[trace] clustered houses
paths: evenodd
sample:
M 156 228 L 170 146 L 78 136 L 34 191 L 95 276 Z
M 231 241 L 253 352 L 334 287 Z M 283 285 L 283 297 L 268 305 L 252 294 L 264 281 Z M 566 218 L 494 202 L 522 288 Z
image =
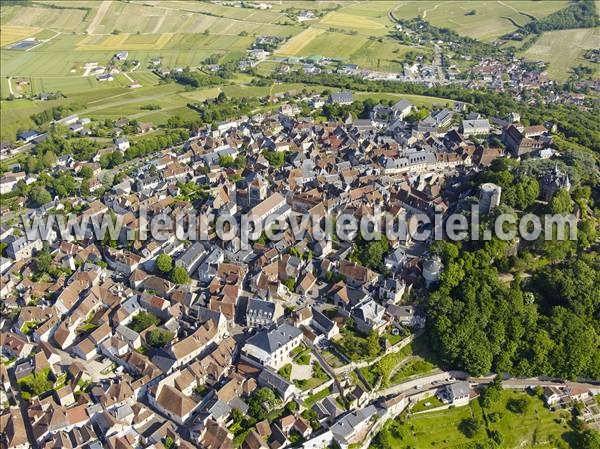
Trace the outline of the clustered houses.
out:
M 392 105 L 375 107 L 370 119 L 319 123 L 298 116 L 299 108 L 285 107 L 279 115 L 243 117 L 199 131 L 181 148 L 168 148 L 143 160 L 130 175 L 96 198 L 68 198 L 82 219 L 110 214 L 124 224 L 117 240 L 105 244 L 93 237 L 91 224 L 79 238 L 60 240 L 55 232 L 48 232 L 46 241 L 26 239 L 17 227 L 1 229 L 7 257 L 0 260 L 3 304 L 15 317 L 2 323 L 2 393 L 14 391 L 28 401 L 24 416 L 7 401 L 2 401 L 1 430 L 13 447 L 29 447 L 23 422 L 30 422 L 38 447 L 48 448 L 60 446 L 94 448 L 162 447 L 168 439 L 180 447 L 232 448 L 239 415 L 248 415 L 261 389 L 273 390 L 283 404 L 293 401 L 298 403 L 328 387 L 332 391 L 311 405 L 321 428 L 309 422 L 292 406 L 277 420 L 259 422 L 246 433 L 242 448 L 283 448 L 302 438 L 306 448 L 325 448 L 334 441 L 344 448 L 361 441 L 390 404 L 369 404 L 369 395 L 359 387 L 335 384 L 320 351 L 338 336 L 346 321 L 352 321 L 358 333 L 371 334 L 423 328 L 426 318 L 423 307 L 405 302 L 406 292 L 436 281 L 444 267 L 429 258 L 424 265 L 410 236 L 389 239 L 389 247 L 381 261 L 385 271 L 364 266 L 354 257 L 355 243 L 318 238 L 312 225 L 298 235 L 290 225 L 275 241 L 262 234 L 246 244 L 241 235 L 221 240 L 210 223 L 211 217 L 247 215 L 255 225 L 267 225 L 274 217 L 300 221 L 299 213 L 317 221 L 344 213 L 361 219 L 384 211 L 400 223 L 408 223 L 414 214 L 448 210 L 450 203 L 467 197 L 442 196 L 444 187 L 500 157 L 516 157 L 551 146 L 550 132 L 542 126 L 521 126 L 517 116 L 488 119 L 463 112 L 460 107 L 437 110 L 415 124 L 404 121 L 414 108 L 406 99 Z M 186 228 L 199 228 L 197 238 L 179 238 L 174 227 L 160 226 L 160 236 L 148 224 L 161 214 L 186 216 Z M 541 179 L 545 198 L 550 198 L 558 188 L 570 188 L 569 177 L 556 168 Z M 457 384 L 444 392 L 444 400 L 457 404 L 468 400 L 469 385 Z M 508 149 L 481 147 L 478 139 L 491 133 Z M 332 93 L 330 101 L 341 104 L 353 101 L 351 93 Z M 3 192 L 24 175 L 16 173 L 3 176 Z M 354 398 L 349 409 L 335 399 L 335 393 Z M 43 218 L 50 209 L 43 207 L 27 212 Z M 41 253 L 50 267 L 39 275 Z M 190 277 L 187 283 L 172 274 L 181 270 Z M 163 255 L 169 256 L 168 270 L 157 260 Z M 101 169 L 91 164 L 93 176 L 101 176 Z M 231 162 L 243 157 L 243 164 L 233 169 Z M 19 384 L 11 384 L 9 372 Z

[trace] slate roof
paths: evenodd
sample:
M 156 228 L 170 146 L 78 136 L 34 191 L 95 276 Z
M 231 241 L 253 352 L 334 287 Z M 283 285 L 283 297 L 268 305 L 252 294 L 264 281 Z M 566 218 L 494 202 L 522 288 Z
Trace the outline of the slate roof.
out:
M 330 98 L 332 103 L 349 103 L 353 101 L 353 97 L 352 92 L 336 92 L 331 94 Z
M 286 323 L 284 323 L 276 328 L 269 331 L 263 331 L 258 333 L 249 339 L 247 343 L 259 348 L 268 353 L 272 353 L 282 346 L 301 335 L 303 334 L 299 329 Z

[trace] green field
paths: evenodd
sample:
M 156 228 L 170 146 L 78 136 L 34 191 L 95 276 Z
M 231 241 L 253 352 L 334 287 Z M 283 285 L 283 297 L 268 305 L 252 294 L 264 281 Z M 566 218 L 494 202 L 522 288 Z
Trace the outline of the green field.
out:
M 404 55 L 410 51 L 417 53 L 430 53 L 429 49 L 416 48 L 398 44 L 395 40 L 384 38 L 367 37 L 361 34 L 351 35 L 338 32 L 333 32 L 311 27 L 284 44 L 276 53 L 287 56 L 298 56 L 305 57 L 315 55 L 319 55 L 343 60 L 344 62 L 357 64 L 363 67 L 387 71 L 402 71 L 402 60 Z
M 325 28 L 327 27 L 353 31 L 369 36 L 383 36 L 393 29 L 393 25 L 387 13 L 398 5 L 398 2 L 380 1 L 364 4 L 352 3 L 336 11 L 332 11 L 326 15 L 318 22 L 318 26 Z
M 33 126 L 30 115 L 57 105 L 76 104 L 82 107 L 82 114 L 101 119 L 117 117 L 124 114 L 157 124 L 164 123 L 171 114 L 195 114 L 185 104 L 225 92 L 228 96 L 260 96 L 301 89 L 302 85 L 276 85 L 272 88 L 250 86 L 251 77 L 245 75 L 232 80 L 231 85 L 186 92 L 181 86 L 159 85 L 159 79 L 149 70 L 149 60 L 160 57 L 164 68 L 197 66 L 209 56 L 218 55 L 223 63 L 243 56 L 258 35 L 279 35 L 289 39 L 275 52 L 275 57 L 323 55 L 376 70 L 401 71 L 403 58 L 410 51 L 431 56 L 430 48 L 402 46 L 387 35 L 395 28 L 391 17 L 408 18 L 419 15 L 437 26 L 449 27 L 460 33 L 488 41 L 516 28 L 508 18 L 521 25 L 526 24 L 530 16 L 543 17 L 563 7 L 566 1 L 428 1 L 315 2 L 309 1 L 272 3 L 272 9 L 262 10 L 183 0 L 142 2 L 70 1 L 45 0 L 21 5 L 3 6 L 0 15 L 2 50 L 0 57 L 0 96 L 5 100 L 12 92 L 15 96 L 61 91 L 67 98 L 49 102 L 25 100 L 1 101 L 2 139 L 13 140 L 16 130 Z M 565 80 L 570 66 L 585 63 L 581 55 L 586 48 L 598 47 L 598 36 L 591 30 L 569 30 L 544 34 L 524 55 L 529 58 L 548 61 L 550 76 Z M 100 83 L 92 76 L 84 76 L 86 64 L 95 63 L 104 67 L 117 51 L 128 50 L 130 60 L 140 61 L 140 67 L 127 75 L 144 86 L 140 89 L 129 89 L 130 80 L 122 74 L 116 75 L 114 81 Z M 446 105 L 447 100 L 426 97 L 356 93 L 356 97 L 392 100 L 406 98 L 421 106 Z M 45 42 L 26 51 L 8 49 L 7 45 L 27 37 L 35 37 Z M 322 16 L 308 24 L 299 24 L 290 8 L 296 11 L 307 9 L 319 11 Z M 277 62 L 266 62 L 256 67 L 257 73 L 268 74 L 277 68 Z M 162 109 L 152 111 L 139 108 L 151 101 Z M 29 81 L 27 85 L 18 85 L 21 80 Z
M 534 60 L 541 60 L 549 63 L 548 73 L 551 78 L 561 81 L 568 79 L 570 69 L 579 65 L 586 65 L 594 68 L 596 73 L 596 78 L 598 75 L 598 65 L 591 64 L 582 57 L 587 49 L 600 48 L 600 35 L 597 30 L 591 29 L 573 29 L 548 32 L 544 33 L 529 49 L 522 53 L 522 56 Z
M 524 391 L 504 391 L 500 400 L 491 409 L 484 412 L 477 401 L 473 401 L 467 406 L 447 409 L 442 411 L 422 413 L 403 418 L 403 424 L 398 420 L 389 426 L 394 449 L 416 448 L 457 449 L 469 443 L 487 440 L 486 427 L 484 423 L 472 438 L 468 438 L 460 429 L 461 422 L 467 418 L 474 417 L 483 423 L 487 421 L 487 430 L 498 430 L 504 439 L 501 447 L 509 449 L 551 449 L 557 446 L 554 442 L 562 440 L 564 434 L 570 430 L 566 419 L 562 419 L 560 412 L 550 412 L 539 398 L 528 396 Z M 523 414 L 515 413 L 507 409 L 507 403 L 512 399 L 526 397 L 529 404 L 527 411 Z M 496 422 L 491 422 L 490 417 L 492 413 L 497 413 L 499 418 Z M 570 417 L 570 413 L 566 412 L 566 416 Z
M 215 98 L 221 91 L 231 97 L 261 97 L 284 92 L 297 93 L 305 89 L 312 92 L 333 91 L 340 90 L 324 86 L 287 83 L 276 84 L 271 87 L 263 87 L 237 84 L 187 91 L 181 86 L 174 83 L 157 86 L 157 76 L 147 72 L 134 72 L 130 76 L 145 86 L 138 89 L 130 89 L 125 86 L 130 82 L 119 74 L 113 83 L 104 86 L 93 79 L 95 87 L 82 85 L 83 90 L 73 91 L 65 99 L 49 101 L 33 101 L 24 99 L 9 101 L 2 101 L 0 115 L 2 121 L 1 136 L 2 140 L 13 140 L 17 130 L 33 127 L 34 123 L 30 120 L 31 115 L 52 107 L 65 104 L 75 104 L 81 106 L 80 115 L 98 120 L 118 118 L 124 116 L 157 125 L 164 124 L 171 115 L 179 115 L 185 118 L 193 118 L 197 113 L 185 105 L 189 103 L 200 102 L 208 98 Z M 417 106 L 430 107 L 452 105 L 452 101 L 447 99 L 414 95 L 408 95 L 389 93 L 377 93 L 355 92 L 355 99 L 373 98 L 377 100 L 397 101 L 401 99 L 407 99 Z M 46 86 L 50 79 L 55 83 L 52 87 L 60 88 L 67 92 L 72 80 L 87 82 L 90 78 L 74 77 L 42 78 L 31 77 L 34 89 L 38 89 L 38 82 Z M 146 110 L 141 107 L 149 104 L 158 105 L 162 109 L 156 110 Z M 76 85 L 70 85 L 74 90 Z
M 530 15 L 539 18 L 544 17 L 564 7 L 568 2 L 550 0 L 533 2 L 529 1 L 508 1 L 455 1 L 451 2 L 435 1 L 401 2 L 394 10 L 394 15 L 398 18 L 403 19 L 419 16 L 429 21 L 432 25 L 451 29 L 460 34 L 484 41 L 491 41 L 507 33 L 516 31 L 517 27 L 510 20 L 522 26 L 531 20 Z
M 300 29 L 297 25 L 279 12 L 261 11 L 250 9 L 235 8 L 196 2 L 151 2 L 146 3 L 97 1 L 91 2 L 53 1 L 41 3 L 37 2 L 27 6 L 3 6 L 2 25 L 48 28 L 69 32 L 86 33 L 90 35 L 107 35 L 123 33 L 161 34 L 166 33 L 201 33 L 209 29 L 211 34 L 236 35 L 243 31 L 250 33 L 285 35 L 294 34 Z
M 389 93 L 379 93 L 357 92 L 353 95 L 358 99 L 362 99 L 371 98 L 379 101 L 384 100 L 390 100 L 395 102 L 405 98 L 416 106 L 433 107 L 444 107 L 453 105 L 454 101 L 449 99 L 416 95 Z

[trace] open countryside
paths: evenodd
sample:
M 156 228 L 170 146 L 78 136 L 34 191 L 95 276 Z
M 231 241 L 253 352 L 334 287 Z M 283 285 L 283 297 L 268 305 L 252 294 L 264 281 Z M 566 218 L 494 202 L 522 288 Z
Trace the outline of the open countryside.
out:
M 2 46 L 0 95 L 5 98 L 11 95 L 34 95 L 50 91 L 59 91 L 68 96 L 57 103 L 70 103 L 77 98 L 96 97 L 94 91 L 107 89 L 106 96 L 116 89 L 127 89 L 129 78 L 117 75 L 111 83 L 99 83 L 91 76 L 86 76 L 86 64 L 104 65 L 117 51 L 128 51 L 131 59 L 140 62 L 127 76 L 145 87 L 156 86 L 159 80 L 149 70 L 151 60 L 158 58 L 166 68 L 193 66 L 216 54 L 221 61 L 243 56 L 257 36 L 267 34 L 282 36 L 285 40 L 273 55 L 280 57 L 308 57 L 317 55 L 334 58 L 374 70 L 399 71 L 408 53 L 412 58 L 421 55 L 431 59 L 432 51 L 428 46 L 414 47 L 400 44 L 390 36 L 394 29 L 392 18 L 423 17 L 434 25 L 451 29 L 461 34 L 486 41 L 515 30 L 535 17 L 542 18 L 565 6 L 561 1 L 467 2 L 375 2 L 371 4 L 324 2 L 315 4 L 318 16 L 313 20 L 298 23 L 286 11 L 291 8 L 301 9 L 304 4 L 273 4 L 268 11 L 227 7 L 215 3 L 157 2 L 152 3 L 107 1 L 86 3 L 52 1 L 27 5 L 20 14 L 15 13 L 16 7 L 4 7 L 2 13 Z M 580 63 L 586 64 L 582 57 L 584 52 L 597 46 L 598 35 L 587 29 L 579 32 L 561 31 L 545 33 L 539 41 L 522 53 L 524 57 L 549 62 L 549 75 L 563 82 L 568 76 L 569 68 Z M 15 129 L 29 124 L 26 113 L 44 106 L 23 105 L 22 110 L 11 116 L 4 114 L 5 125 L 2 137 L 10 139 Z M 27 38 L 39 39 L 35 46 L 24 51 L 10 49 L 9 45 Z M 556 57 L 567 42 L 578 49 L 570 53 L 576 56 L 565 64 L 565 59 Z M 26 87 L 17 84 L 25 78 L 28 82 Z

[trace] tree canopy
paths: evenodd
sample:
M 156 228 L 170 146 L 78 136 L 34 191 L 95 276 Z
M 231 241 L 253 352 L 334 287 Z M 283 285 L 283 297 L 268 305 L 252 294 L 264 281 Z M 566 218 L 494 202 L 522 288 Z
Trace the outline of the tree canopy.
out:
M 156 262 L 156 266 L 158 270 L 164 274 L 165 273 L 169 273 L 172 269 L 173 267 L 173 263 L 172 258 L 170 255 L 162 253 L 157 257 Z

